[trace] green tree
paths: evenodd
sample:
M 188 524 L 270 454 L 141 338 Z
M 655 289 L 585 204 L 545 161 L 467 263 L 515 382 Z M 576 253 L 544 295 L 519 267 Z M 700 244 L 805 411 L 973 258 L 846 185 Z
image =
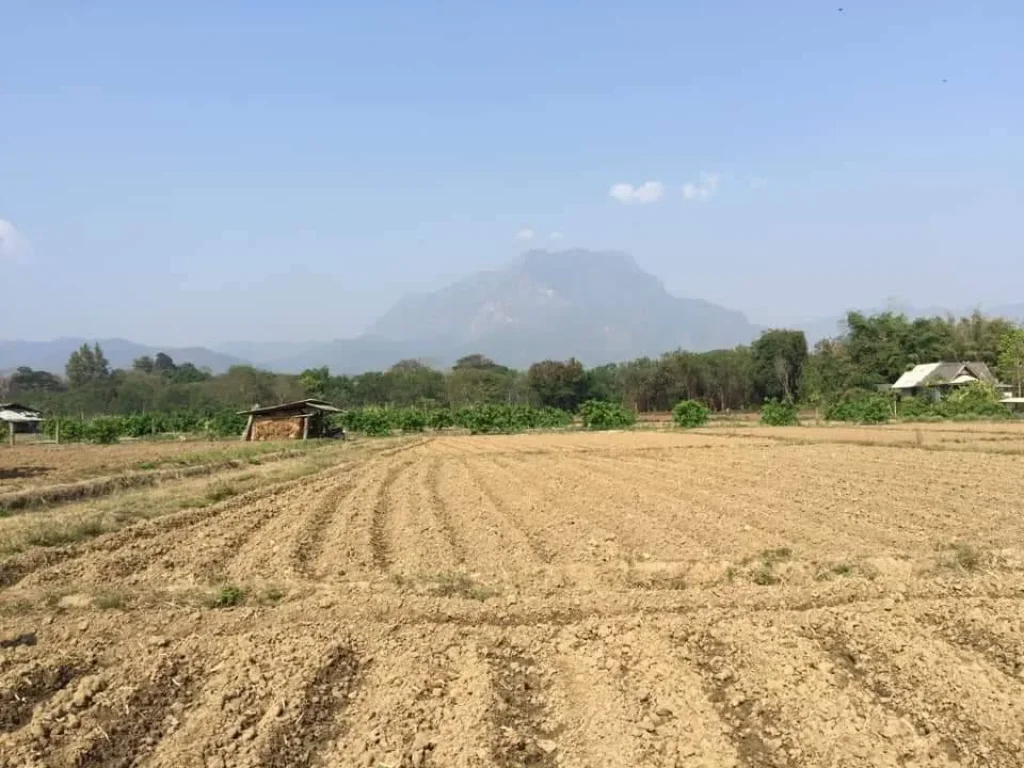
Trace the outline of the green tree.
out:
M 574 412 L 586 397 L 587 380 L 584 368 L 580 362 L 573 358 L 565 362 L 549 360 L 531 365 L 527 374 L 529 388 L 541 406 L 552 407 Z
M 80 348 L 71 354 L 65 368 L 68 381 L 74 387 L 81 387 L 87 384 L 100 381 L 110 375 L 109 364 L 102 351 L 101 346 L 97 343 L 91 347 L 87 344 L 83 344 Z
M 1024 328 L 1016 328 L 1005 333 L 1001 338 L 998 349 L 998 368 L 1001 375 L 1015 386 L 1018 398 L 1024 396 Z
M 154 372 L 154 361 L 152 357 L 148 355 L 144 355 L 137 358 L 133 361 L 132 366 L 133 370 L 150 374 Z
M 169 376 L 177 369 L 172 357 L 163 352 L 158 352 L 153 361 L 153 372 L 165 376 Z
M 310 398 L 325 398 L 331 383 L 331 378 L 329 369 L 326 365 L 322 367 L 306 369 L 299 375 L 299 380 L 306 396 Z
M 783 400 L 796 400 L 799 395 L 798 389 L 803 369 L 808 357 L 806 337 L 802 331 L 773 329 L 763 332 L 751 347 L 755 395 L 764 402 L 772 398 Z

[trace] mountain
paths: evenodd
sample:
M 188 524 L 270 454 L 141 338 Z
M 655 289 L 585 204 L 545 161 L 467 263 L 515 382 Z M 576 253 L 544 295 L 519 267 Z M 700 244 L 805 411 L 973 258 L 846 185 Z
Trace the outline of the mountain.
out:
M 245 363 L 242 359 L 201 347 L 154 347 L 116 338 L 100 339 L 68 338 L 42 342 L 22 341 L 0 341 L 0 372 L 21 366 L 25 366 L 62 375 L 69 356 L 84 343 L 99 343 L 112 368 L 128 368 L 136 357 L 163 352 L 171 356 L 176 363 L 190 362 L 200 368 L 209 368 L 215 373 L 223 372 L 232 365 Z
M 277 369 L 296 370 L 315 365 L 327 365 L 339 373 L 385 368 L 402 358 L 415 358 L 446 366 L 467 353 L 480 352 L 506 365 L 521 367 L 545 358 L 565 359 L 574 356 L 590 366 L 683 348 L 696 351 L 727 347 L 750 342 L 760 331 L 741 313 L 698 299 L 679 298 L 668 293 L 660 280 L 643 270 L 625 253 L 576 250 L 553 252 L 534 250 L 503 269 L 474 274 L 438 291 L 404 297 L 357 339 L 339 340 L 273 362 Z

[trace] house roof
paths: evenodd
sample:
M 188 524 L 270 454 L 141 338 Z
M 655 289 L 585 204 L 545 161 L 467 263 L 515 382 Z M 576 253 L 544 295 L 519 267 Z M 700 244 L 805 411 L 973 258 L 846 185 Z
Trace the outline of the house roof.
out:
M 11 422 L 37 422 L 43 420 L 40 412 L 30 407 L 15 403 L 0 403 L 0 421 Z
M 908 389 L 920 387 L 945 385 L 950 384 L 964 384 L 981 381 L 996 385 L 997 381 L 985 363 L 974 361 L 970 362 L 939 362 L 916 365 L 913 369 L 904 373 L 892 386 L 893 389 Z
M 343 410 L 320 399 L 311 398 L 303 400 L 250 409 L 238 412 L 243 415 L 267 415 L 278 413 L 316 411 L 335 413 L 341 413 Z

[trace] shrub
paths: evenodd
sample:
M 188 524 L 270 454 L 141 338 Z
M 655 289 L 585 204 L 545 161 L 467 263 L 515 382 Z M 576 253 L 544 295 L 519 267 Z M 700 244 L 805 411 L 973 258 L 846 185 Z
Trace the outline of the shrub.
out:
M 631 426 L 635 421 L 635 413 L 619 404 L 594 400 L 588 400 L 580 406 L 579 411 L 584 427 L 588 429 L 597 430 L 620 429 Z
M 1008 418 L 1010 414 L 1008 407 L 1001 402 L 1001 396 L 996 388 L 983 382 L 979 382 L 956 389 L 937 405 L 937 410 L 944 416 L 948 418 Z
M 110 444 L 117 443 L 121 434 L 122 423 L 120 419 L 116 417 L 97 417 L 86 424 L 85 437 L 89 442 L 99 444 Z
M 761 423 L 766 425 L 775 426 L 793 426 L 799 424 L 798 411 L 797 407 L 792 401 L 788 400 L 779 401 L 773 398 L 765 402 L 762 408 L 761 415 Z
M 900 418 L 910 420 L 920 420 L 927 419 L 939 416 L 936 410 L 934 403 L 926 399 L 912 396 L 902 397 L 898 402 L 897 412 Z
M 454 425 L 454 417 L 452 411 L 446 408 L 432 410 L 428 413 L 427 418 L 428 424 L 431 429 L 437 430 L 449 428 Z
M 825 414 L 826 420 L 862 423 L 884 423 L 891 417 L 890 398 L 884 394 L 867 390 L 854 389 L 844 392 L 837 401 L 830 405 Z
M 694 400 L 683 400 L 676 404 L 672 411 L 672 417 L 674 422 L 679 426 L 685 428 L 694 428 L 706 425 L 711 411 L 702 403 Z
M 397 427 L 406 433 L 417 432 L 422 432 L 428 424 L 428 418 L 425 412 L 416 408 L 404 408 L 395 410 L 393 420 Z
M 390 434 L 392 426 L 391 412 L 385 408 L 375 406 L 347 411 L 345 415 L 345 424 L 348 429 L 370 435 L 384 436 Z

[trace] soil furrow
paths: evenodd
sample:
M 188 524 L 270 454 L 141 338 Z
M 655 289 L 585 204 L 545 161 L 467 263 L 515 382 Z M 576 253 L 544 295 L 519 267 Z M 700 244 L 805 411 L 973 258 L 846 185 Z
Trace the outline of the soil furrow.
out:
M 362 670 L 358 657 L 352 647 L 346 644 L 338 644 L 328 650 L 323 663 L 303 690 L 296 715 L 285 719 L 275 726 L 260 757 L 258 764 L 270 768 L 301 768 L 320 764 L 319 757 L 324 747 L 344 729 L 340 718 L 349 705 L 349 700 L 359 683 Z
M 468 477 L 470 484 L 477 489 L 490 507 L 507 523 L 507 527 L 516 532 L 530 549 L 537 560 L 542 563 L 551 564 L 554 555 L 543 537 L 526 525 L 522 515 L 517 513 L 512 505 L 508 503 L 507 499 L 495 491 L 487 473 L 481 471 L 477 461 L 466 459 L 461 465 Z
M 874 616 L 828 620 L 813 628 L 812 635 L 851 681 L 871 691 L 881 703 L 906 717 L 920 735 L 934 734 L 935 743 L 951 760 L 973 766 L 1019 766 L 1024 758 L 1024 713 L 1019 686 L 1012 684 L 997 669 L 977 663 L 966 664 L 947 644 L 918 631 L 913 620 L 890 614 L 883 623 Z M 935 669 L 943 669 L 943 679 L 936 680 Z
M 393 463 L 388 468 L 384 480 L 377 490 L 377 495 L 373 509 L 373 514 L 370 533 L 370 541 L 373 563 L 379 570 L 387 570 L 392 560 L 386 530 L 387 522 L 393 503 L 393 486 L 405 470 L 409 467 L 411 463 Z

